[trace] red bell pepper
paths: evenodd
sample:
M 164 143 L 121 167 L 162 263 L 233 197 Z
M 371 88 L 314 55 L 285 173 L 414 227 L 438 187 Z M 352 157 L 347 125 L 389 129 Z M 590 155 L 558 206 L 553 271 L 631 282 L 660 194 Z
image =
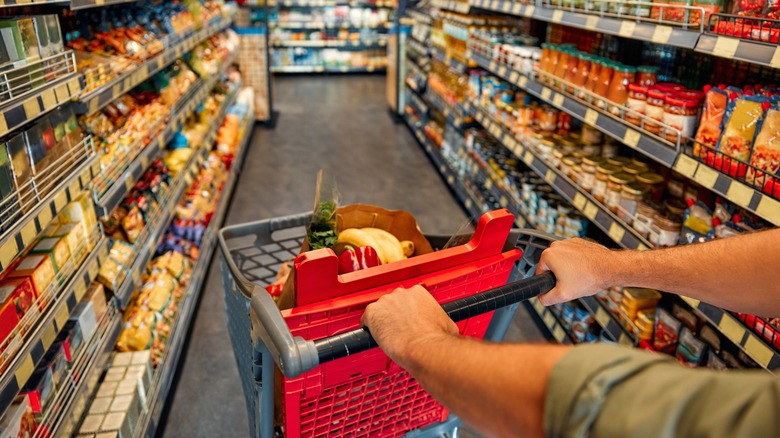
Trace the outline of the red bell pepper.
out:
M 367 268 L 378 266 L 381 264 L 375 249 L 369 246 L 365 246 L 350 250 L 344 251 L 339 257 L 339 274 L 343 274 L 356 271 Z

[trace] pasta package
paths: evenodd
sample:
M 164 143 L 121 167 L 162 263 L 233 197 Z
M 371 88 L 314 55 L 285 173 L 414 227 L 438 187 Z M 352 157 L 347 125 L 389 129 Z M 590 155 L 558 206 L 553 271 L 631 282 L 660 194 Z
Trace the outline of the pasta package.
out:
M 766 112 L 756 136 L 750 160 L 750 165 L 763 171 L 770 175 L 776 175 L 780 169 L 780 105 L 775 105 Z M 764 175 L 756 175 L 756 171 L 752 168 L 748 169 L 747 180 L 751 183 L 755 182 L 756 177 L 760 177 Z
M 733 113 L 726 123 L 723 134 L 718 144 L 718 150 L 728 156 L 744 162 L 748 162 L 752 148 L 752 144 L 756 130 L 769 104 L 769 99 L 762 96 L 744 96 L 737 99 L 734 103 L 734 108 Z
M 700 121 L 699 128 L 695 136 L 694 155 L 702 158 L 706 153 L 706 149 L 703 145 L 714 148 L 716 146 L 721 134 L 721 128 L 723 119 L 728 103 L 728 94 L 723 90 L 714 86 L 706 92 L 704 107 Z

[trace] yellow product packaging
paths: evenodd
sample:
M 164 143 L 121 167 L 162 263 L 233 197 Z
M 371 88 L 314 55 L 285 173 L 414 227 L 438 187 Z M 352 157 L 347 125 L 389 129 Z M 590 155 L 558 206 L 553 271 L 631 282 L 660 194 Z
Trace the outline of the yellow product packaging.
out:
M 115 293 L 119 285 L 123 282 L 127 275 L 126 268 L 111 257 L 108 257 L 104 262 L 100 269 L 96 280 L 104 286 Z
M 661 294 L 657 290 L 642 288 L 625 288 L 623 298 L 623 306 L 635 313 L 638 311 L 656 307 L 658 302 L 661 298 Z
M 45 237 L 38 241 L 32 249 L 31 248 L 30 254 L 47 254 L 53 259 L 55 271 L 58 273 L 62 270 L 70 259 L 71 255 L 68 245 L 64 238 L 60 237 Z
M 112 246 L 110 252 L 110 256 L 117 262 L 124 266 L 129 268 L 132 264 L 135 259 L 136 255 L 133 247 L 125 242 L 121 241 L 115 241 Z
M 62 222 L 78 223 L 82 224 L 85 236 L 90 239 L 93 230 L 97 229 L 97 218 L 93 201 L 87 192 L 83 192 L 65 207 L 60 216 Z M 90 240 L 90 247 L 96 243 Z
M 87 247 L 83 243 L 86 239 L 83 226 L 81 224 L 67 223 L 60 226 L 57 231 L 52 237 L 58 237 L 64 239 L 68 246 L 71 256 L 75 258 L 75 264 L 79 264 L 83 261 L 87 254 Z
M 152 344 L 152 335 L 151 328 L 145 325 L 142 325 L 138 327 L 129 327 L 124 329 L 120 334 L 116 344 L 117 350 L 121 352 L 136 351 L 142 351 L 150 348 Z

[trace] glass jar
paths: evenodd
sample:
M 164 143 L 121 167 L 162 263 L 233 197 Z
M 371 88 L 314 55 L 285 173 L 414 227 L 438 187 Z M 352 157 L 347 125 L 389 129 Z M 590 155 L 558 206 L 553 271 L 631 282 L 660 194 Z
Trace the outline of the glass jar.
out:
M 671 215 L 676 216 L 682 216 L 686 208 L 686 204 L 682 200 L 678 199 L 671 198 L 664 201 L 664 207 Z
M 588 80 L 591 73 L 591 63 L 593 58 L 590 54 L 580 53 L 579 58 L 578 73 L 576 77 L 571 82 L 577 87 L 574 91 L 575 95 L 579 96 L 582 90 L 581 89 L 586 86 Z
M 596 200 L 605 205 L 608 181 L 610 176 L 620 171 L 620 167 L 603 162 L 597 166 L 594 184 L 591 192 Z
M 622 171 L 622 166 L 629 164 L 631 161 L 631 159 L 627 157 L 621 156 L 615 156 L 607 158 L 606 162 L 612 165 L 618 166 Z
M 658 79 L 658 68 L 653 66 L 641 66 L 637 68 L 638 74 L 636 83 L 640 86 L 646 88 L 652 86 L 656 84 Z
M 617 105 L 617 109 L 610 106 L 610 112 L 618 116 L 620 115 L 620 106 L 622 106 L 626 103 L 628 96 L 628 86 L 635 81 L 636 72 L 636 68 L 622 65 L 619 65 L 614 68 L 614 73 L 607 92 L 606 97 L 611 103 Z
M 663 194 L 664 184 L 664 179 L 662 175 L 652 172 L 645 172 L 637 175 L 637 181 L 648 186 L 648 197 L 655 202 L 659 202 Z
M 595 183 L 597 166 L 603 162 L 601 158 L 596 156 L 587 156 L 582 158 L 581 167 L 581 178 L 579 184 L 585 191 L 591 192 Z
M 631 162 L 624 164 L 622 168 L 622 171 L 636 177 L 641 173 L 648 171 L 648 166 L 643 163 L 636 163 L 632 161 Z
M 541 46 L 542 51 L 541 58 L 539 65 L 539 70 L 546 72 L 549 71 L 547 67 L 551 56 L 550 51 L 550 43 L 542 43 Z
M 593 93 L 598 83 L 603 65 L 603 60 L 592 55 L 591 60 L 590 75 L 585 83 L 584 90 L 587 92 Z M 579 98 L 584 99 L 587 97 L 587 93 L 584 92 L 578 95 Z
M 593 126 L 587 124 L 583 124 L 582 127 L 581 139 L 580 140 L 583 145 L 595 145 L 603 143 L 603 134 Z
M 549 74 L 549 75 L 553 75 L 557 68 L 560 57 L 560 47 L 556 45 L 550 44 L 549 47 L 549 59 L 547 63 L 545 72 Z M 551 83 L 551 79 L 547 76 L 542 76 L 542 81 L 548 84 Z
M 534 117 L 535 110 L 535 106 L 529 105 L 521 107 L 516 110 L 515 121 L 516 126 L 521 127 L 526 127 L 531 125 L 533 121 Z
M 664 113 L 663 120 L 665 124 L 674 129 L 666 129 L 665 137 L 667 141 L 677 144 L 678 140 L 682 142 L 686 138 L 690 138 L 694 135 L 696 126 L 699 119 L 699 102 L 696 100 L 691 100 L 678 97 L 674 95 L 667 95 L 665 99 Z
M 626 101 L 626 107 L 632 112 L 626 112 L 625 117 L 624 117 L 627 122 L 637 126 L 641 126 L 641 118 L 636 114 L 645 115 L 645 109 L 647 98 L 647 88 L 638 84 L 629 84 L 628 91 L 628 97 Z
M 555 146 L 552 152 L 552 156 L 551 163 L 554 167 L 560 169 L 561 167 L 561 163 L 562 159 L 565 154 L 563 149 L 559 146 Z
M 681 217 L 672 215 L 666 216 L 660 214 L 655 216 L 649 235 L 650 241 L 657 247 L 667 247 L 677 245 L 681 234 Z
M 607 158 L 614 157 L 619 153 L 620 147 L 617 143 L 613 138 L 607 138 L 603 144 L 601 148 L 601 156 Z
M 620 197 L 617 215 L 628 224 L 631 225 L 635 217 L 638 205 L 647 193 L 648 189 L 644 184 L 638 182 L 634 182 L 629 184 L 624 185 Z
M 682 85 L 673 83 L 658 83 L 651 87 L 670 94 L 681 91 L 685 89 Z
M 655 217 L 658 213 L 657 207 L 654 204 L 645 202 L 638 202 L 636 211 L 632 225 L 633 229 L 639 233 L 643 238 L 647 239 Z
M 607 185 L 606 198 L 606 204 L 610 211 L 617 213 L 621 195 L 624 186 L 635 181 L 635 178 L 631 175 L 622 172 L 618 172 L 609 176 Z
M 536 143 L 539 154 L 542 159 L 546 161 L 550 161 L 552 156 L 552 152 L 555 145 L 551 140 L 547 139 L 542 139 Z
M 540 114 L 538 121 L 539 127 L 542 131 L 553 132 L 557 129 L 557 124 L 558 110 L 553 107 L 548 105 L 544 105 Z
M 614 73 L 615 63 L 606 60 L 602 65 L 598 81 L 594 90 L 592 91 L 599 97 L 606 98 Z M 600 108 L 605 108 L 605 102 L 600 100 L 595 103 Z
M 561 163 L 561 171 L 574 182 L 578 183 L 581 170 L 580 166 L 581 162 L 581 159 L 574 156 L 567 156 L 562 159 Z
M 571 50 L 567 62 L 566 70 L 561 78 L 566 82 L 574 84 L 579 79 L 579 74 L 580 52 L 576 50 Z M 565 91 L 573 93 L 575 89 L 568 85 L 562 87 Z
M 571 50 L 568 48 L 563 48 L 559 51 L 559 55 L 556 67 L 553 73 L 554 76 L 560 79 L 564 78 L 566 71 L 568 67 L 569 58 L 571 55 Z
M 664 115 L 665 99 L 668 93 L 659 89 L 655 88 L 648 91 L 645 112 L 646 116 L 659 122 L 663 122 Z M 646 121 L 644 125 L 644 129 L 656 135 L 661 135 L 661 126 L 653 122 Z

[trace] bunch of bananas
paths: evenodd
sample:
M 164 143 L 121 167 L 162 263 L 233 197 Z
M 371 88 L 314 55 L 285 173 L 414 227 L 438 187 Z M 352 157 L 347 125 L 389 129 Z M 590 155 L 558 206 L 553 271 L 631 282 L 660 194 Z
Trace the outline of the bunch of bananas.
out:
M 415 251 L 415 247 L 413 241 L 400 241 L 392 234 L 384 230 L 376 228 L 367 227 L 365 228 L 350 228 L 342 230 L 339 234 L 337 243 L 333 248 L 336 253 L 340 255 L 343 251 L 356 248 L 367 246 L 374 248 L 382 264 L 386 264 L 405 259 L 413 255 Z

